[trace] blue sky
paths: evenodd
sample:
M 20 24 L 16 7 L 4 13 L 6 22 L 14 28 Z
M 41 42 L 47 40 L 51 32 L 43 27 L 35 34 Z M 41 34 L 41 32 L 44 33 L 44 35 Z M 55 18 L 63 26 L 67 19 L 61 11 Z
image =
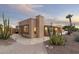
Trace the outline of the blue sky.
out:
M 14 26 L 18 24 L 19 21 L 26 19 L 30 17 L 33 17 L 40 14 L 41 16 L 42 14 L 45 18 L 45 19 L 49 21 L 50 19 L 54 22 L 52 23 L 59 24 L 63 24 L 61 25 L 66 24 L 68 23 L 68 19 L 64 18 L 67 16 L 65 15 L 71 14 L 75 15 L 72 17 L 72 22 L 76 24 L 78 27 L 79 23 L 78 25 L 79 21 L 79 5 L 77 4 L 75 4 L 71 5 L 73 4 L 70 5 L 66 4 L 68 5 L 64 4 L 46 4 L 48 5 L 44 4 L 39 4 L 37 5 L 38 4 L 34 5 L 29 4 L 31 5 L 25 4 L 13 4 L 15 5 L 11 4 L 4 4 L 0 5 L 0 23 L 1 21 L 2 15 L 1 17 L 3 11 L 7 17 L 5 18 L 9 17 L 12 25 L 14 25 Z

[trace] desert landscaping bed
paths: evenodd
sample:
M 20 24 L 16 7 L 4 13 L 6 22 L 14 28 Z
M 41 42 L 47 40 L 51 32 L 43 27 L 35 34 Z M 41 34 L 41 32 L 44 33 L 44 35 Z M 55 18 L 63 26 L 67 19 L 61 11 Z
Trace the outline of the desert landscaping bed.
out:
M 77 42 L 75 41 L 75 37 L 79 35 L 79 32 L 75 32 L 70 35 L 65 35 L 64 37 L 66 40 L 67 41 L 64 46 L 53 46 L 55 45 L 52 46 L 48 44 L 48 41 L 44 42 L 46 49 L 48 54 L 78 54 L 79 52 L 79 42 Z

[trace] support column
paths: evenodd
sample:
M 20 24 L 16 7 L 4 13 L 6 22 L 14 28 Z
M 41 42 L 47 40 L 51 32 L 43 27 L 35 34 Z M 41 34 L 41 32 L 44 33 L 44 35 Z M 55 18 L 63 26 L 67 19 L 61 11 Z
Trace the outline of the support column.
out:
M 38 37 L 44 37 L 44 17 L 39 15 L 37 16 L 36 17 L 36 26 L 37 32 L 36 30 L 37 36 Z
M 30 32 L 30 37 L 33 38 L 34 36 L 34 28 L 33 19 L 30 19 L 30 23 L 29 26 L 30 24 L 29 28 Z

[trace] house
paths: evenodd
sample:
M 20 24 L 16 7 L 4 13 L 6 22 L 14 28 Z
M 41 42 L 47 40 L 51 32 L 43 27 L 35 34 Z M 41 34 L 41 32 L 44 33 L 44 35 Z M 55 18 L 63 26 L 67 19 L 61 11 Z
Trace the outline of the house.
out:
M 51 26 L 52 25 L 49 25 L 45 24 L 45 20 L 43 16 L 39 15 L 34 18 L 25 19 L 25 20 L 19 22 L 19 29 L 18 30 L 19 34 L 25 37 L 32 38 L 36 38 L 34 37 L 38 38 L 42 37 L 47 36 L 49 35 L 48 30 L 49 26 L 50 28 Z M 58 31 L 61 30 L 61 27 L 57 26 L 52 26 L 53 27 L 51 28 L 56 28 Z

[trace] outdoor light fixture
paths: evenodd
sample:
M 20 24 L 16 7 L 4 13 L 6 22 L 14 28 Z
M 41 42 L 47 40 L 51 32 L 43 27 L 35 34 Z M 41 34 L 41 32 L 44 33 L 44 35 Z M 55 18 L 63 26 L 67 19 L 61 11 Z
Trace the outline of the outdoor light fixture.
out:
M 46 32 L 48 29 L 46 26 L 45 28 Z
M 55 32 L 56 31 L 59 29 L 55 28 Z

